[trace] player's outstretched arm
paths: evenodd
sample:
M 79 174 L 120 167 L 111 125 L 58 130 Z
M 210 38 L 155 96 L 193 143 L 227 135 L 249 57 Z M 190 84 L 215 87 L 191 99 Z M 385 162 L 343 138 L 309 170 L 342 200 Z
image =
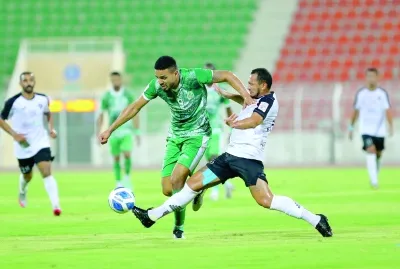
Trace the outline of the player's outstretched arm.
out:
M 215 70 L 214 72 L 213 70 L 213 75 L 212 82 L 215 83 L 225 82 L 227 83 L 233 88 L 243 97 L 244 101 L 245 104 L 249 105 L 255 103 L 255 101 L 253 100 L 243 84 L 240 80 L 236 75 L 229 71 L 221 70 Z
M 232 128 L 239 129 L 247 129 L 254 128 L 261 124 L 263 121 L 263 117 L 259 114 L 255 112 L 254 112 L 251 117 L 241 120 L 237 120 L 237 117 L 239 117 L 235 114 L 233 114 L 225 120 L 226 124 Z
M 242 96 L 238 94 L 234 94 L 222 89 L 218 86 L 216 84 L 215 88 L 218 93 L 223 97 L 231 100 L 243 106 L 244 100 Z M 232 110 L 231 113 L 228 113 L 228 117 L 232 114 Z
M 131 119 L 136 116 L 136 114 L 150 101 L 146 100 L 143 96 L 140 96 L 136 101 L 123 110 L 119 117 L 114 121 L 108 129 L 108 131 L 112 132 Z

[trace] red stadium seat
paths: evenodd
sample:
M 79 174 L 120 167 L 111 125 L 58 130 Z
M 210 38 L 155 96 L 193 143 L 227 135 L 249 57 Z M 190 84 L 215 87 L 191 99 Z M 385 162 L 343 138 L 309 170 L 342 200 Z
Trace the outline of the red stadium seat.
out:
M 394 67 L 400 68 L 400 10 L 393 0 L 300 0 L 284 45 L 281 50 L 280 57 L 276 64 L 277 72 L 281 81 L 300 81 L 304 80 L 319 81 L 344 81 L 350 79 L 365 79 L 364 70 L 369 66 L 375 66 L 381 70 L 383 79 L 392 79 Z

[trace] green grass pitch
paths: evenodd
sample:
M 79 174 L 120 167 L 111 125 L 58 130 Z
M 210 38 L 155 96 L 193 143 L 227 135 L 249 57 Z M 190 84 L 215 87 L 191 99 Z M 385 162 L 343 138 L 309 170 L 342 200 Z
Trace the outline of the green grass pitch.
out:
M 0 269 L 47 268 L 101 269 L 110 268 L 230 268 L 272 268 L 308 269 L 313 268 L 364 268 L 400 268 L 400 169 L 384 168 L 380 176 L 381 189 L 371 190 L 365 169 L 303 169 L 271 170 L 266 172 L 273 192 L 290 196 L 313 212 L 327 214 L 335 236 L 331 238 L 323 238 L 313 228 L 303 221 L 261 208 L 253 200 L 240 178 L 232 180 L 236 188 L 232 200 L 221 199 L 217 203 L 206 199 L 202 209 L 194 213 L 189 206 L 185 227 L 187 240 L 172 240 L 173 214 L 166 217 L 150 229 L 144 229 L 131 213 L 120 215 L 110 210 L 107 203 L 107 197 L 114 185 L 112 172 L 54 172 L 59 184 L 63 213 L 62 217 L 54 217 L 41 180 L 37 173 L 29 188 L 28 207 L 22 210 L 17 203 L 18 173 L 0 173 Z M 155 171 L 141 172 L 133 171 L 137 204 L 142 207 L 158 206 L 165 199 L 162 195 L 159 173 Z

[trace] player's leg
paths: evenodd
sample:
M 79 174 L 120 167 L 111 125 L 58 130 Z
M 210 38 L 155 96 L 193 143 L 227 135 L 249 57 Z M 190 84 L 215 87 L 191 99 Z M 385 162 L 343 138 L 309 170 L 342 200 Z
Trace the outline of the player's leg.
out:
M 113 169 L 117 187 L 121 187 L 123 186 L 121 178 L 121 169 L 120 162 L 121 148 L 120 150 L 121 139 L 117 137 L 110 137 L 109 142 L 110 152 L 113 158 Z
M 180 150 L 178 145 L 176 139 L 171 138 L 167 138 L 166 150 L 165 151 L 162 168 L 161 175 L 162 192 L 165 196 L 169 197 L 172 196 L 172 189 L 171 176 L 178 160 L 180 155 Z
M 188 180 L 181 191 L 175 194 L 164 202 L 164 204 L 156 208 L 148 210 L 144 210 L 137 207 L 133 208 L 133 212 L 137 218 L 141 221 L 144 226 L 148 228 L 153 225 L 155 221 L 172 212 L 182 209 L 203 191 L 206 189 L 224 182 L 227 180 L 236 176 L 231 170 L 226 160 L 226 154 L 222 154 L 216 159 L 199 170 L 191 177 Z
M 366 135 L 362 135 L 363 145 L 363 149 L 365 150 L 366 154 L 366 163 L 371 185 L 372 187 L 377 188 L 378 186 L 378 174 L 377 157 L 377 153 L 375 145 L 373 139 L 373 137 Z
M 293 217 L 305 220 L 318 230 L 323 236 L 331 236 L 331 230 L 325 216 L 314 214 L 292 200 L 291 198 L 284 196 L 273 195 L 269 187 L 264 171 L 264 167 L 261 161 L 240 158 L 230 155 L 228 161 L 233 170 L 244 180 L 245 184 L 249 189 L 253 197 L 258 204 L 266 208 L 279 211 Z
M 249 179 L 246 180 L 246 185 L 251 184 L 255 184 L 248 186 L 253 197 L 259 205 L 265 208 L 273 210 L 279 211 L 293 217 L 304 220 L 310 224 L 320 232 L 322 236 L 327 237 L 332 236 L 332 231 L 329 225 L 327 218 L 323 215 L 317 215 L 309 211 L 302 206 L 297 203 L 287 196 L 273 195 L 264 176 L 261 176 L 254 181 Z
M 124 158 L 124 171 L 125 173 L 123 181 L 124 186 L 132 190 L 132 185 L 130 175 L 132 165 L 131 158 L 131 154 L 133 147 L 133 139 L 132 135 L 127 135 L 122 138 L 122 140 L 120 148 L 123 154 Z
M 26 159 L 18 159 L 19 166 L 21 173 L 19 179 L 19 203 L 21 207 L 26 207 L 27 203 L 27 190 L 28 185 L 32 178 L 33 174 L 32 167 L 33 169 L 34 164 L 34 160 L 33 158 L 30 158 Z
M 61 209 L 60 205 L 59 198 L 58 188 L 56 180 L 52 175 L 51 166 L 51 160 L 52 160 L 50 148 L 44 148 L 39 151 L 34 157 L 35 162 L 42 176 L 44 181 L 44 185 L 50 199 L 52 206 L 54 215 L 59 216 L 61 213 Z
M 221 180 L 207 167 L 203 167 L 192 176 L 186 183 L 181 191 L 176 193 L 166 200 L 161 206 L 147 210 L 136 207 L 132 210 L 136 217 L 140 220 L 143 225 L 147 228 L 151 227 L 157 220 L 165 216 L 174 211 L 174 212 L 179 211 L 186 207 L 200 192 L 206 189 L 221 183 Z
M 209 141 L 209 137 L 205 136 L 199 136 L 195 137 L 187 138 L 183 142 L 181 154 L 177 163 L 180 164 L 181 176 L 174 187 L 174 180 L 172 181 L 174 190 L 179 192 L 179 188 L 183 187 L 188 175 L 192 175 L 203 156 L 208 146 Z M 201 206 L 203 199 L 204 191 L 193 200 L 193 209 L 196 210 Z M 182 227 L 185 219 L 185 209 L 182 210 L 178 210 L 176 214 L 181 213 L 180 219 L 182 220 Z
M 381 167 L 381 159 L 383 151 L 385 147 L 384 144 L 385 138 L 383 137 L 377 137 L 376 139 L 375 137 L 374 143 L 376 150 L 376 157 L 377 167 L 378 175 Z
M 166 151 L 164 157 L 162 173 L 162 191 L 165 196 L 170 197 L 174 192 L 173 187 L 172 180 L 177 181 L 177 179 L 181 173 L 179 167 L 177 167 L 177 163 L 180 155 L 180 140 L 176 138 L 168 138 L 167 140 Z M 185 214 L 183 210 L 175 213 L 175 219 L 173 233 L 174 238 L 183 238 L 183 226 Z

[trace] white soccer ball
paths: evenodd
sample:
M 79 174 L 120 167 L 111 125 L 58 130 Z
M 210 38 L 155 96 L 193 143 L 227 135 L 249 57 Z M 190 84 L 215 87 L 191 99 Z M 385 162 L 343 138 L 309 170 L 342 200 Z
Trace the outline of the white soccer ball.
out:
M 120 214 L 125 213 L 133 209 L 135 203 L 135 199 L 134 195 L 130 189 L 122 187 L 118 187 L 112 191 L 111 192 L 108 198 L 109 205 L 112 210 Z

